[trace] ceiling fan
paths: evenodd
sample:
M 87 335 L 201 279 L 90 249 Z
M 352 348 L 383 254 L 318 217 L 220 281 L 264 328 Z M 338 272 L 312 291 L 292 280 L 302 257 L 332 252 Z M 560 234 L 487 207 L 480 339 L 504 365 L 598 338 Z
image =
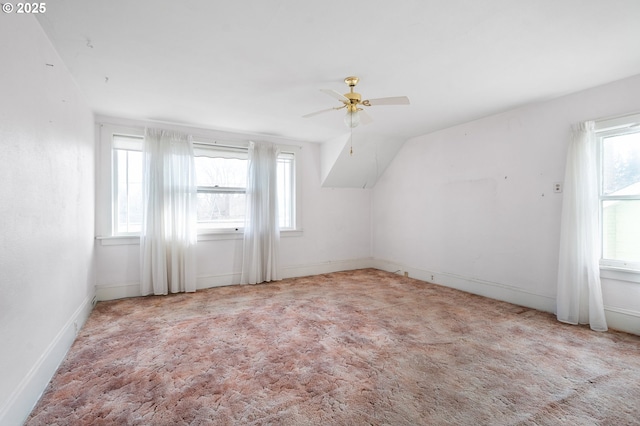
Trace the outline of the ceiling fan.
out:
M 367 124 L 373 121 L 368 113 L 361 106 L 368 107 L 378 105 L 406 105 L 410 103 L 408 97 L 404 96 L 395 97 L 391 97 L 363 100 L 359 93 L 354 92 L 354 87 L 359 83 L 359 77 L 351 76 L 344 79 L 344 82 L 349 86 L 350 91 L 344 95 L 334 90 L 328 89 L 319 89 L 323 92 L 332 97 L 337 99 L 344 104 L 341 106 L 330 108 L 304 115 L 303 118 L 307 118 L 330 111 L 346 108 L 347 112 L 344 119 L 345 124 L 350 128 L 354 128 L 361 123 Z

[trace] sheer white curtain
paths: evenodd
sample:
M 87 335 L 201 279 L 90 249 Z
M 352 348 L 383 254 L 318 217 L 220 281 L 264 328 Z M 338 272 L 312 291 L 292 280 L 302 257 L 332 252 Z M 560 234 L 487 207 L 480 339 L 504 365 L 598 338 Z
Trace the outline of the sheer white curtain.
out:
M 196 197 L 197 192 L 192 142 L 190 136 L 176 132 L 154 129 L 146 129 L 143 147 L 143 220 L 140 245 L 141 263 L 141 291 L 143 295 L 155 294 L 160 295 L 179 292 L 192 292 L 196 290 L 194 250 L 197 236 Z
M 565 175 L 561 230 L 557 298 L 557 317 L 559 321 L 574 324 L 590 324 L 591 329 L 606 332 L 607 328 L 602 297 L 599 266 L 599 217 L 597 151 L 597 145 L 594 130 L 594 121 L 581 123 L 573 128 L 572 138 L 569 145 Z
M 279 268 L 279 242 L 280 238 L 277 191 L 277 163 L 278 151 L 277 146 L 267 143 L 257 143 L 251 142 L 249 147 L 246 210 L 244 234 L 241 284 L 252 284 L 280 279 Z

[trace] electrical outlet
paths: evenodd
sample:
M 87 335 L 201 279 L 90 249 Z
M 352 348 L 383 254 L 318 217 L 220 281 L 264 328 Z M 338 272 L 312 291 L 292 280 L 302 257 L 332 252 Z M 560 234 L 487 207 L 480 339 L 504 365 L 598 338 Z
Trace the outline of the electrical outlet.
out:
M 556 182 L 555 184 L 554 182 L 554 187 L 553 191 L 556 193 L 561 193 L 562 191 L 562 183 L 558 182 Z
M 404 271 L 404 277 L 408 277 L 409 276 L 407 271 Z

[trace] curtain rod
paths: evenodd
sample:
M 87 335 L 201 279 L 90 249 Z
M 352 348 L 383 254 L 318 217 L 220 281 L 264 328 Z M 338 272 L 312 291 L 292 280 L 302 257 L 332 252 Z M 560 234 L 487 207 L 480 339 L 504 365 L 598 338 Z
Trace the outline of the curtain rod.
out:
M 196 140 L 197 136 L 192 135 L 192 139 L 196 139 L 192 141 L 195 147 L 197 145 L 210 147 L 213 146 L 229 149 L 231 150 L 246 151 L 248 147 L 248 142 L 240 142 L 236 143 L 232 142 L 223 142 L 215 141 L 209 142 Z
M 194 140 L 193 143 L 194 147 L 201 146 L 210 147 L 214 147 L 214 146 L 219 148 L 237 151 L 248 151 L 248 146 L 251 141 L 243 141 L 235 143 L 233 142 L 224 142 L 214 141 L 210 142 Z M 302 149 L 301 145 L 273 144 L 279 147 L 284 151 L 281 152 L 293 152 L 293 148 Z M 192 135 L 192 140 L 198 138 Z

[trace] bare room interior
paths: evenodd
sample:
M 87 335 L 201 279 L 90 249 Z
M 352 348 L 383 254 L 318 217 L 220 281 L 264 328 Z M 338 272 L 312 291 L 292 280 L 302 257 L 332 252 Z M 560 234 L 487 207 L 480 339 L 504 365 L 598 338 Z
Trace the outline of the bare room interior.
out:
M 42 3 L 2 2 L 0 106 L 0 342 L 0 425 L 99 424 L 640 424 L 640 367 L 640 3 L 635 0 L 348 1 L 102 1 L 58 0 Z M 168 193 L 161 179 L 181 181 L 176 192 Z

